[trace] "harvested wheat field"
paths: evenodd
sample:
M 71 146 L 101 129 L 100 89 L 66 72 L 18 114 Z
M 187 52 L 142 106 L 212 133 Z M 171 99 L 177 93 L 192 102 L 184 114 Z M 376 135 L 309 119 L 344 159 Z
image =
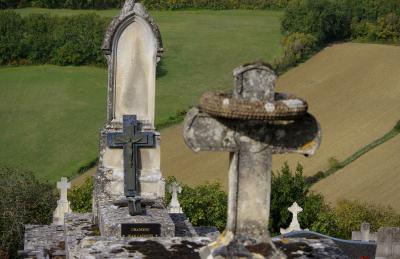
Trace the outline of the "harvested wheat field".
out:
M 371 151 L 341 170 L 313 186 L 314 190 L 320 192 L 325 196 L 327 200 L 333 204 L 339 199 L 347 198 L 345 199 L 359 200 L 384 205 L 389 205 L 400 212 L 400 195 L 399 191 L 400 177 L 400 164 L 399 160 L 400 148 L 400 135 L 397 135 L 396 137 L 379 146 L 375 149 Z
M 325 170 L 328 166 L 328 159 L 332 157 L 341 160 L 347 157 L 365 145 L 380 137 L 391 129 L 400 118 L 400 47 L 396 46 L 369 44 L 345 43 L 328 47 L 303 64 L 289 71 L 279 78 L 276 91 L 293 93 L 307 100 L 310 108 L 310 112 L 315 115 L 322 127 L 323 135 L 322 144 L 315 157 L 307 158 L 297 155 L 284 155 L 274 156 L 274 170 L 280 168 L 286 159 L 293 168 L 299 161 L 304 167 L 305 175 L 313 175 L 319 170 Z M 173 175 L 185 183 L 193 185 L 208 181 L 220 181 L 226 188 L 228 155 L 223 153 L 213 153 L 207 152 L 195 154 L 183 144 L 181 125 L 162 130 L 162 170 L 165 176 Z M 379 157 L 369 156 L 370 162 L 375 164 L 386 163 L 389 158 L 384 155 Z M 354 172 L 359 170 L 366 174 L 370 172 L 364 168 L 358 167 L 354 164 Z M 389 168 L 382 165 L 380 174 L 387 175 Z M 397 168 L 400 168 L 400 159 L 398 159 Z

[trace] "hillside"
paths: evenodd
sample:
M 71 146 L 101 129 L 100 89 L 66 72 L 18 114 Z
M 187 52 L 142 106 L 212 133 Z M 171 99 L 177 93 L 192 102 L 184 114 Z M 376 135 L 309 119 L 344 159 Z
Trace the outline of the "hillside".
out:
M 313 186 L 313 190 L 321 193 L 326 197 L 328 201 L 334 204 L 339 199 L 350 199 L 358 200 L 391 206 L 400 212 L 400 195 L 398 190 L 400 181 L 399 157 L 400 151 L 400 137 L 399 135 L 366 154 L 351 164 Z
M 105 114 L 107 83 L 107 73 L 105 68 L 80 67 L 62 67 L 44 66 L 0 67 L 0 132 L 0 165 L 16 166 L 32 170 L 42 178 L 54 181 L 62 176 L 73 176 L 81 166 L 85 166 L 98 156 L 98 132 L 105 120 Z M 215 11 L 200 11 L 152 12 L 160 28 L 164 43 L 165 54 L 162 60 L 161 71 L 157 81 L 156 111 L 157 123 L 165 122 L 178 111 L 196 103 L 202 92 L 208 89 L 220 88 L 230 84 L 231 80 L 230 73 L 231 69 L 238 64 L 261 58 L 271 60 L 281 55 L 279 21 L 282 11 L 257 11 L 247 10 Z M 66 10 L 18 9 L 23 14 L 49 12 L 56 15 L 68 15 L 92 11 L 81 10 L 77 11 Z M 116 10 L 108 10 L 95 12 L 105 16 L 116 14 Z
M 299 162 L 304 165 L 304 171 L 306 175 L 311 175 L 328 167 L 328 159 L 332 157 L 340 160 L 345 158 L 360 148 L 378 138 L 390 130 L 400 118 L 400 47 L 395 46 L 368 44 L 347 43 L 328 47 L 303 64 L 289 71 L 279 78 L 277 85 L 277 91 L 293 93 L 308 100 L 311 113 L 315 115 L 322 127 L 323 135 L 321 148 L 314 157 L 307 158 L 296 155 L 284 155 L 274 156 L 273 165 L 275 170 L 281 167 L 286 159 L 293 168 Z M 181 128 L 178 126 L 162 131 L 162 165 L 163 173 L 167 175 L 175 175 L 181 180 L 189 184 L 197 184 L 205 180 L 221 180 L 226 187 L 227 177 L 227 154 L 205 153 L 197 155 L 185 147 L 181 135 Z M 369 156 L 377 164 L 386 162 L 386 158 Z M 382 167 L 380 174 L 387 174 L 388 167 Z M 400 168 L 400 159 L 397 163 L 397 168 Z M 354 165 L 356 170 L 364 170 Z

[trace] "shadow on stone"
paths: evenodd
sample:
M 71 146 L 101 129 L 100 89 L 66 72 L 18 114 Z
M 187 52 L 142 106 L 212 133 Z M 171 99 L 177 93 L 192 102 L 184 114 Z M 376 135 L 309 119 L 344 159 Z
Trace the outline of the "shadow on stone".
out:
M 165 64 L 163 60 L 160 60 L 162 61 L 158 62 L 156 69 L 156 79 L 160 78 L 168 74 L 168 72 L 165 66 Z

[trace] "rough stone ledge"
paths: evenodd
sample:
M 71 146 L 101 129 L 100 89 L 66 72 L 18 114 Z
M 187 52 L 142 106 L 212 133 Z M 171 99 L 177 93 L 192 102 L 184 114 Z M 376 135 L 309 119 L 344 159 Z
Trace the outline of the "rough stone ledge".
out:
M 226 249 L 229 245 L 223 249 L 219 248 L 210 253 L 213 244 L 210 244 L 211 240 L 205 237 L 182 238 L 178 237 L 170 238 L 146 238 L 86 237 L 81 241 L 80 258 L 125 258 L 132 257 L 137 259 L 146 258 L 158 259 L 165 258 L 172 258 L 176 259 L 187 258 L 202 259 L 219 258 L 282 258 L 326 258 L 347 259 L 348 257 L 329 239 L 318 240 L 299 238 L 294 238 L 274 240 L 275 246 L 280 249 L 283 253 L 276 254 L 272 254 L 271 246 L 267 244 L 262 244 L 230 247 Z
M 99 231 L 96 225 L 93 224 L 93 214 L 91 213 L 77 214 L 79 213 L 71 213 L 65 215 L 65 246 L 66 250 L 67 258 L 79 258 L 79 250 L 80 246 L 79 245 L 82 239 L 88 236 L 94 236 L 99 235 Z
M 49 257 L 54 258 L 65 258 L 65 247 L 64 230 L 64 226 L 60 225 L 56 225 L 25 225 L 24 244 L 24 250 L 19 252 L 20 257 L 25 258 L 37 258 L 37 259 Z
M 128 257 L 137 259 L 146 258 L 158 259 L 175 258 L 200 258 L 199 253 L 199 249 L 212 241 L 208 238 L 202 237 L 182 238 L 178 237 L 168 238 L 157 237 L 151 238 L 140 238 L 94 237 L 86 237 L 81 241 L 80 258 L 85 258 L 89 259 L 93 258 L 128 258 Z

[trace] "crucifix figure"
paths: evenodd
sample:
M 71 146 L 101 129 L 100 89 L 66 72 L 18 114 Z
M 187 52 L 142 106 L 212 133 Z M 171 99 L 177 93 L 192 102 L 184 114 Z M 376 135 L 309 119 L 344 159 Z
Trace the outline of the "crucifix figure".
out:
M 129 212 L 132 215 L 137 215 L 141 214 L 141 207 L 138 176 L 140 158 L 139 160 L 139 148 L 150 148 L 155 147 L 155 132 L 140 132 L 140 124 L 137 120 L 135 115 L 123 115 L 123 132 L 115 132 L 107 134 L 107 143 L 110 148 L 123 148 L 124 180 L 124 193 L 128 200 Z
M 184 138 L 187 145 L 194 151 L 230 151 L 228 214 L 226 230 L 239 243 L 245 244 L 249 240 L 254 243 L 269 243 L 273 247 L 268 230 L 268 223 L 270 204 L 272 154 L 299 153 L 307 156 L 314 154 L 320 143 L 320 128 L 315 118 L 307 112 L 308 105 L 305 101 L 292 95 L 281 93 L 276 93 L 274 89 L 276 77 L 275 72 L 266 64 L 259 62 L 241 66 L 234 70 L 234 85 L 232 93 L 222 92 L 207 92 L 202 96 L 198 107 L 190 110 L 185 117 L 184 128 Z

